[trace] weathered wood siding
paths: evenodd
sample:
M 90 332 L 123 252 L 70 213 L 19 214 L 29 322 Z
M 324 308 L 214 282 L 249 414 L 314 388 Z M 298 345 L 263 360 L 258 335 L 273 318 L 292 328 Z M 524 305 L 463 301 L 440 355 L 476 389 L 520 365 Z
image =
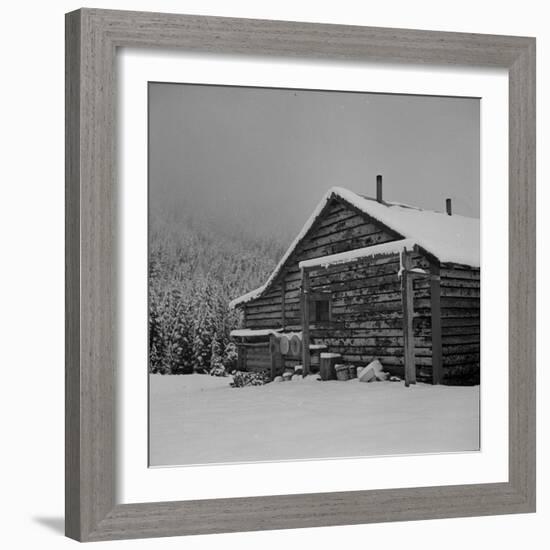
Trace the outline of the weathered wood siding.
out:
M 311 343 L 327 343 L 331 352 L 342 353 L 344 361 L 363 365 L 374 358 L 379 358 L 390 371 L 403 377 L 403 327 L 399 272 L 399 259 L 398 254 L 365 262 L 318 269 L 310 272 L 311 292 L 330 292 L 332 303 L 332 322 L 311 327 Z M 291 330 L 301 330 L 300 305 L 300 289 L 301 279 L 298 263 L 303 260 L 319 257 L 400 239 L 401 236 L 380 226 L 377 222 L 334 200 L 290 257 L 280 277 L 267 294 L 245 305 L 246 328 L 285 328 Z M 431 331 L 430 286 L 415 280 L 415 312 L 414 325 L 417 375 L 420 380 L 431 380 Z M 413 266 L 429 269 L 428 261 L 416 253 L 413 257 Z M 285 358 L 285 364 L 291 365 L 301 362 L 299 358 Z
M 441 297 L 443 368 L 443 383 L 479 383 L 480 367 L 480 270 L 452 264 L 441 264 Z
M 332 315 L 330 323 L 311 325 L 310 331 L 312 342 L 328 344 L 330 352 L 341 353 L 345 362 L 364 365 L 377 357 L 390 373 L 404 376 L 403 337 L 403 319 L 401 297 L 401 281 L 398 275 L 400 264 L 398 254 L 363 262 L 318 269 L 310 272 L 311 292 L 329 292 L 332 300 Z M 429 289 L 418 288 L 415 280 L 414 289 L 415 317 L 413 324 L 415 340 L 415 360 L 418 380 L 431 381 L 431 367 L 430 300 Z M 413 255 L 413 267 L 428 267 L 428 262 L 419 255 Z
M 279 280 L 273 286 L 267 294 L 245 306 L 246 328 L 283 328 L 283 288 L 285 289 L 284 300 L 284 328 L 299 329 L 301 325 L 300 312 L 300 271 L 297 263 L 301 261 L 391 241 L 401 237 L 382 229 L 379 225 L 367 219 L 365 215 L 357 212 L 336 200 L 332 200 L 306 237 L 289 258 Z

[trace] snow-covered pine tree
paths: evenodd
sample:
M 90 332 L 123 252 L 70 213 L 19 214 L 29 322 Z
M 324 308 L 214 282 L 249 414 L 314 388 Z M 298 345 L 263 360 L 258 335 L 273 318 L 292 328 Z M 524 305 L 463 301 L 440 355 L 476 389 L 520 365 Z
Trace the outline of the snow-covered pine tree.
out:
M 210 367 L 210 374 L 216 376 L 225 376 L 225 368 L 223 362 L 223 358 L 221 352 L 221 346 L 217 334 L 216 334 L 212 340 L 211 350 Z
M 231 299 L 261 284 L 272 270 L 283 251 L 275 242 L 259 241 L 240 233 L 232 234 L 211 223 L 183 216 L 177 209 L 174 219 L 163 216 L 152 216 L 149 267 L 149 367 L 151 372 L 176 373 L 191 372 L 196 369 L 205 371 L 210 368 L 213 338 L 218 341 L 225 362 L 230 331 L 240 326 L 241 316 L 239 311 L 229 310 L 228 304 Z

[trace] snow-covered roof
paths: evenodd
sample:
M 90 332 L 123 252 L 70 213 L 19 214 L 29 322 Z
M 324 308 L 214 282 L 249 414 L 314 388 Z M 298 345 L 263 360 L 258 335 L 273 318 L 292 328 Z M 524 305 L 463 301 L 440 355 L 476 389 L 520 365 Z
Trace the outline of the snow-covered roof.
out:
M 410 239 L 419 247 L 443 263 L 453 263 L 476 267 L 480 266 L 480 234 L 479 219 L 455 215 L 450 216 L 445 213 L 424 210 L 406 205 L 388 202 L 379 203 L 375 199 L 364 197 L 342 187 L 333 187 L 325 195 L 283 256 L 264 285 L 230 302 L 230 307 L 241 305 L 262 296 L 279 274 L 290 256 L 308 232 L 329 201 L 334 198 L 342 200 L 399 234 L 405 239 Z
M 399 253 L 405 250 L 409 251 L 414 249 L 415 244 L 413 240 L 409 239 L 402 239 L 386 243 L 352 250 L 344 252 L 306 260 L 299 262 L 299 267 L 304 269 L 318 267 L 327 267 L 339 264 L 347 263 L 369 257 L 390 255 Z

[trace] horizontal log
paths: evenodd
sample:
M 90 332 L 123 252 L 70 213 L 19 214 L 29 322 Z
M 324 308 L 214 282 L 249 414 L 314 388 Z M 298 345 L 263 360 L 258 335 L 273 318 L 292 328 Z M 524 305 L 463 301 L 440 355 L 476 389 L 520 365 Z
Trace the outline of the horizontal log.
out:
M 401 301 L 401 293 L 393 291 L 394 292 L 374 293 L 362 293 L 358 294 L 352 293 L 346 297 L 332 299 L 332 308 L 345 307 L 367 304 L 379 304 L 381 303 Z
M 256 313 L 251 313 L 247 314 L 247 321 L 263 320 L 274 319 L 280 319 L 282 314 L 280 310 L 276 312 L 268 311 L 263 311 Z
M 251 302 L 244 306 L 244 310 L 248 313 L 253 313 L 259 311 L 268 311 L 270 307 L 272 310 L 281 309 L 282 305 L 282 300 L 280 296 L 279 298 L 267 301 L 268 300 L 257 301 Z M 299 299 L 292 298 L 294 299 L 285 300 L 285 307 L 293 308 L 294 307 L 299 307 Z
M 395 240 L 385 232 L 381 231 L 368 235 L 360 236 L 349 239 L 344 239 L 336 240 L 327 244 L 318 245 L 314 242 L 299 251 L 300 259 L 314 258 L 370 246 Z
M 403 347 L 364 346 L 345 346 L 329 345 L 330 352 L 344 354 L 355 354 L 366 355 L 374 357 L 402 357 L 404 352 Z M 415 348 L 415 356 L 421 358 L 431 357 L 431 348 Z
M 394 347 L 403 348 L 403 336 L 381 337 L 358 337 L 354 336 L 344 337 L 338 337 L 330 336 L 322 339 L 322 342 L 331 348 L 334 346 L 342 347 L 351 346 L 358 346 L 373 347 L 377 346 L 384 347 Z
M 320 338 L 316 338 L 317 343 L 326 344 L 331 350 L 333 346 L 342 347 L 368 347 L 385 349 L 386 348 L 403 348 L 403 335 L 399 336 L 359 337 L 354 335 L 342 337 L 334 336 Z M 420 336 L 414 338 L 415 345 L 418 349 L 423 348 L 431 349 L 431 338 Z
M 345 316 L 346 314 L 361 313 L 367 314 L 370 313 L 378 313 L 382 312 L 391 313 L 398 313 L 402 312 L 402 305 L 400 300 L 396 301 L 389 301 L 381 303 L 364 304 L 356 305 L 344 305 L 346 306 L 333 305 L 332 311 L 333 315 L 340 315 Z
M 463 363 L 456 363 L 452 365 L 443 365 L 444 370 L 445 369 L 458 369 L 462 368 L 467 369 L 479 369 L 480 367 L 479 359 L 476 361 L 471 361 Z
M 281 322 L 271 319 L 251 319 L 253 320 L 246 319 L 246 329 L 265 329 L 270 328 L 274 329 L 277 328 L 281 328 Z
M 316 231 L 320 231 L 325 229 L 347 221 L 351 219 L 355 219 L 359 220 L 363 223 L 365 223 L 365 218 L 350 210 L 346 208 L 338 211 L 331 212 L 324 215 L 322 219 L 319 219 L 319 221 L 313 229 Z
M 255 299 L 248 302 L 243 306 L 247 309 L 264 306 L 273 305 L 280 305 L 282 301 L 282 296 L 283 295 L 279 294 L 273 297 L 267 297 L 263 296 L 260 298 Z
M 440 283 L 442 287 L 463 288 L 480 288 L 480 280 L 461 279 L 443 278 Z
M 355 225 L 349 228 L 343 227 L 338 228 L 334 227 L 332 231 L 317 232 L 309 237 L 304 243 L 303 249 L 307 250 L 312 248 L 344 241 L 351 241 L 356 238 L 365 237 L 381 233 L 380 228 L 374 224 L 364 223 L 361 225 Z
M 441 309 L 450 308 L 463 308 L 470 309 L 479 310 L 480 306 L 480 302 L 479 298 L 456 298 L 441 296 Z
M 252 316 L 257 315 L 263 313 L 269 314 L 270 313 L 280 313 L 282 309 L 282 303 L 270 305 L 262 306 L 250 306 L 246 308 L 246 314 L 247 318 L 251 318 Z
M 473 308 L 455 308 L 448 307 L 444 308 L 441 308 L 441 318 L 453 318 L 458 319 L 465 320 L 469 318 L 480 318 L 480 310 Z
M 442 332 L 442 338 L 446 340 L 453 338 L 457 338 L 477 339 L 479 342 L 480 336 L 480 326 L 467 326 L 465 327 L 446 327 Z
M 335 264 L 331 266 L 317 268 L 310 271 L 310 279 L 312 285 L 323 284 L 316 280 L 317 278 L 328 277 L 327 282 L 331 282 L 337 280 L 334 276 L 340 273 L 348 273 L 348 275 L 340 277 L 340 281 L 349 280 L 353 280 L 359 277 L 368 278 L 366 277 L 380 275 L 382 271 L 375 269 L 379 266 L 393 264 L 394 268 L 393 272 L 397 273 L 399 269 L 399 260 L 397 256 L 386 256 L 348 264 Z M 288 266 L 285 272 L 285 279 L 287 284 L 287 288 L 292 288 L 290 285 L 300 281 L 301 277 L 300 271 L 297 263 Z
M 442 344 L 443 354 L 445 356 L 465 354 L 475 353 L 479 353 L 480 349 L 480 342 L 473 343 L 448 344 L 446 343 Z
M 352 230 L 359 227 L 365 227 L 365 233 L 379 231 L 380 228 L 368 222 L 360 216 L 355 214 L 336 221 L 332 220 L 326 220 L 327 223 L 323 223 L 323 225 L 318 227 L 315 232 L 315 237 L 322 237 L 339 232 L 344 232 Z
M 478 332 L 474 334 L 465 334 L 455 335 L 457 334 L 450 335 L 446 333 L 442 335 L 442 343 L 445 345 L 468 344 L 480 344 L 480 333 Z
M 471 298 L 475 298 L 479 299 L 480 295 L 480 288 L 469 288 L 447 287 L 441 287 L 441 297 L 450 297 Z
M 442 328 L 461 327 L 461 328 L 468 327 L 480 327 L 480 320 L 479 315 L 475 317 L 468 317 L 446 318 L 442 319 Z
M 476 270 L 458 269 L 447 269 L 442 267 L 440 270 L 440 277 L 442 281 L 446 279 L 454 279 L 479 280 L 480 276 L 480 272 Z
M 332 337 L 337 338 L 390 338 L 403 335 L 403 328 L 387 329 L 352 329 L 338 325 L 338 328 L 332 328 L 316 327 L 311 329 L 312 338 L 319 340 Z M 417 329 L 413 328 L 415 338 L 425 338 L 431 340 L 431 331 L 426 329 Z
M 450 366 L 460 364 L 479 363 L 480 357 L 479 351 L 478 353 L 464 354 L 447 355 L 443 354 L 443 366 Z
M 340 293 L 349 293 L 357 290 L 361 290 L 365 292 L 376 290 L 383 292 L 390 290 L 398 291 L 400 288 L 400 281 L 397 276 L 397 272 L 386 274 L 368 278 L 360 277 L 346 281 L 333 281 L 323 284 L 316 284 L 311 286 L 312 290 L 329 292 L 338 297 Z
M 246 312 L 246 319 L 252 319 L 266 317 L 264 318 L 276 317 L 277 315 L 282 316 L 282 304 L 279 304 L 279 306 L 266 306 L 250 308 L 247 308 Z M 292 316 L 295 312 L 299 311 L 299 307 L 297 307 L 293 304 L 289 304 L 287 308 L 285 303 L 285 316 Z
M 358 270 L 354 273 L 342 273 L 330 274 L 312 280 L 311 288 L 317 291 L 335 292 L 333 293 L 364 289 L 366 292 L 373 289 L 382 288 L 386 285 L 395 285 L 400 288 L 400 281 L 398 277 L 398 263 L 391 263 L 393 264 L 374 266 L 367 274 Z
M 371 286 L 365 287 L 354 285 L 352 286 L 349 282 L 347 289 L 346 286 L 343 290 L 331 291 L 330 294 L 333 300 L 340 300 L 350 298 L 358 298 L 360 299 L 367 298 L 379 295 L 386 295 L 390 293 L 396 294 L 400 294 L 401 286 L 399 281 L 394 280 L 390 282 L 377 285 L 373 284 Z M 359 285 L 362 281 L 357 281 Z
M 346 326 L 352 326 L 351 323 L 360 323 L 374 319 L 382 321 L 401 320 L 402 318 L 402 312 L 400 308 L 392 311 L 377 311 L 375 316 L 366 316 L 364 312 L 358 312 L 346 311 L 339 313 L 335 320 L 338 323 L 342 323 Z
M 400 317 L 394 315 L 382 318 L 382 316 L 378 317 L 375 319 L 365 319 L 364 316 L 358 315 L 356 319 L 351 317 L 348 318 L 337 325 L 343 328 L 348 329 L 382 330 L 387 329 L 402 329 L 402 321 Z
M 323 330 L 317 329 L 311 330 L 311 338 L 313 339 L 320 340 L 324 338 L 389 338 L 403 336 L 403 330 L 397 328 L 395 329 L 368 329 L 370 330 L 362 329 L 341 329 Z M 319 344 L 323 342 L 315 342 Z

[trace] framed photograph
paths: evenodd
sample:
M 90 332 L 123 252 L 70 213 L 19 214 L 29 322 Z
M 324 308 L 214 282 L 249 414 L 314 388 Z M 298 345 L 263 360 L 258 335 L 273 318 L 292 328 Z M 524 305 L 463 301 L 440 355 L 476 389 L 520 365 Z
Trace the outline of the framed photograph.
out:
M 535 44 L 533 38 L 84 9 L 66 17 L 66 535 L 88 541 L 530 512 L 535 510 Z

